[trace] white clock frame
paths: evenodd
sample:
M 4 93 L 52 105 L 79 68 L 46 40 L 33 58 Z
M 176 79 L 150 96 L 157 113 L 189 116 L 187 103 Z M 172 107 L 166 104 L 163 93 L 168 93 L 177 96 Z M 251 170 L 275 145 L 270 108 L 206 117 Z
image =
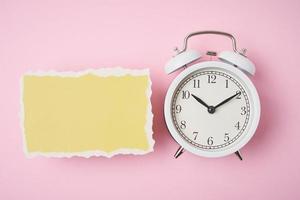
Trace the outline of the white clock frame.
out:
M 229 155 L 236 152 L 241 149 L 244 145 L 248 143 L 253 136 L 257 128 L 259 122 L 260 116 L 260 102 L 258 94 L 255 87 L 247 75 L 239 69 L 229 64 L 219 61 L 205 61 L 200 63 L 192 65 L 180 73 L 173 81 L 169 87 L 165 98 L 164 109 L 164 115 L 166 123 L 170 133 L 177 143 L 181 145 L 185 149 L 197 155 L 207 157 L 220 157 L 224 156 Z M 184 139 L 180 135 L 173 122 L 171 109 L 172 107 L 172 100 L 174 93 L 176 89 L 183 79 L 184 79 L 190 74 L 198 70 L 204 69 L 208 69 L 211 68 L 219 68 L 233 74 L 240 79 L 240 80 L 245 87 L 245 89 L 249 95 L 249 99 L 250 105 L 253 109 L 249 119 L 249 124 L 240 138 L 232 144 L 227 147 L 222 148 L 217 150 L 203 150 L 194 146 L 190 144 Z

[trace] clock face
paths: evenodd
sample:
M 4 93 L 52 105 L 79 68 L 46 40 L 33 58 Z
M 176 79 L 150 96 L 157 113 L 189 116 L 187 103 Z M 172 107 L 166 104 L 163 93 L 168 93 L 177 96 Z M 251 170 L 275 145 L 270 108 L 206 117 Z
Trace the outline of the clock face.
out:
M 253 112 L 250 93 L 245 83 L 235 74 L 225 69 L 211 67 L 197 70 L 184 77 L 179 83 L 173 93 L 170 106 L 172 122 L 177 132 L 183 140 L 193 147 L 206 151 L 220 151 L 223 149 L 229 148 L 243 138 L 249 128 L 251 116 Z

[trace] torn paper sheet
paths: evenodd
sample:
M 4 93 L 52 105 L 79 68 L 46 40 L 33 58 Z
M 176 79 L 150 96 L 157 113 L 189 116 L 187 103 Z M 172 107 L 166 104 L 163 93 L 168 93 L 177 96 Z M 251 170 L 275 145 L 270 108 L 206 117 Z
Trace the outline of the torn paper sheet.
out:
M 104 68 L 97 70 L 88 70 L 80 72 L 42 72 L 28 73 L 23 76 L 22 83 L 22 111 L 21 113 L 25 153 L 30 156 L 39 155 L 51 157 L 62 157 L 81 156 L 85 157 L 96 156 L 103 156 L 110 157 L 119 154 L 131 154 L 140 155 L 153 151 L 154 141 L 152 137 L 152 121 L 153 115 L 151 111 L 151 82 L 148 69 L 142 70 L 132 70 L 120 68 Z

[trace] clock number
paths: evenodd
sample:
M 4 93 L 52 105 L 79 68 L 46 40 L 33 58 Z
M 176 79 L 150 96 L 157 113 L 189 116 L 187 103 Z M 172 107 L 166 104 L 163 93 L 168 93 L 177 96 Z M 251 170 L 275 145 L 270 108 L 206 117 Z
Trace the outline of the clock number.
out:
M 194 138 L 194 140 L 196 140 L 198 135 L 198 132 L 193 132 Z
M 228 80 L 229 79 L 226 79 L 226 82 L 225 87 L 228 88 L 228 83 L 229 85 Z
M 213 145 L 213 137 L 211 135 L 207 140 L 207 144 L 209 145 Z
M 208 75 L 208 83 L 216 83 L 216 75 Z
M 196 88 L 200 88 L 200 80 L 198 79 L 194 79 L 193 82 L 193 87 Z
M 243 106 L 241 108 L 241 115 L 245 115 L 247 112 L 246 108 L 247 107 Z
M 241 99 L 241 92 L 240 91 L 236 91 L 236 94 L 238 94 L 236 97 L 236 99 Z M 239 94 L 238 94 L 239 93 Z
M 180 129 L 181 127 L 181 129 L 185 129 L 186 127 L 186 121 L 182 120 L 184 121 L 181 121 Z
M 190 93 L 187 89 L 186 91 L 182 91 L 182 99 L 189 99 L 190 97 Z
M 235 126 L 237 129 L 238 130 L 240 130 L 240 122 L 238 121 Z
M 224 138 L 224 142 L 228 142 L 230 140 L 229 133 L 225 133 Z
M 176 105 L 175 107 L 176 113 L 180 113 L 182 110 L 182 109 L 181 105 Z

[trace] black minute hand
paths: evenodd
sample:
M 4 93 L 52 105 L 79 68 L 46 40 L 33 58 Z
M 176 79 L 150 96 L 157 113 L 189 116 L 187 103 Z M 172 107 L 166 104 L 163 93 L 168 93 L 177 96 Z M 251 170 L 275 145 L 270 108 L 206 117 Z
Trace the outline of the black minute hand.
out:
M 242 92 L 239 92 L 226 99 L 220 103 L 218 104 L 214 107 L 215 109 L 220 106 L 226 103 L 238 95 L 242 94 L 240 93 Z
M 209 106 L 202 100 L 198 97 L 192 94 L 191 94 L 197 101 L 207 108 L 209 108 Z

